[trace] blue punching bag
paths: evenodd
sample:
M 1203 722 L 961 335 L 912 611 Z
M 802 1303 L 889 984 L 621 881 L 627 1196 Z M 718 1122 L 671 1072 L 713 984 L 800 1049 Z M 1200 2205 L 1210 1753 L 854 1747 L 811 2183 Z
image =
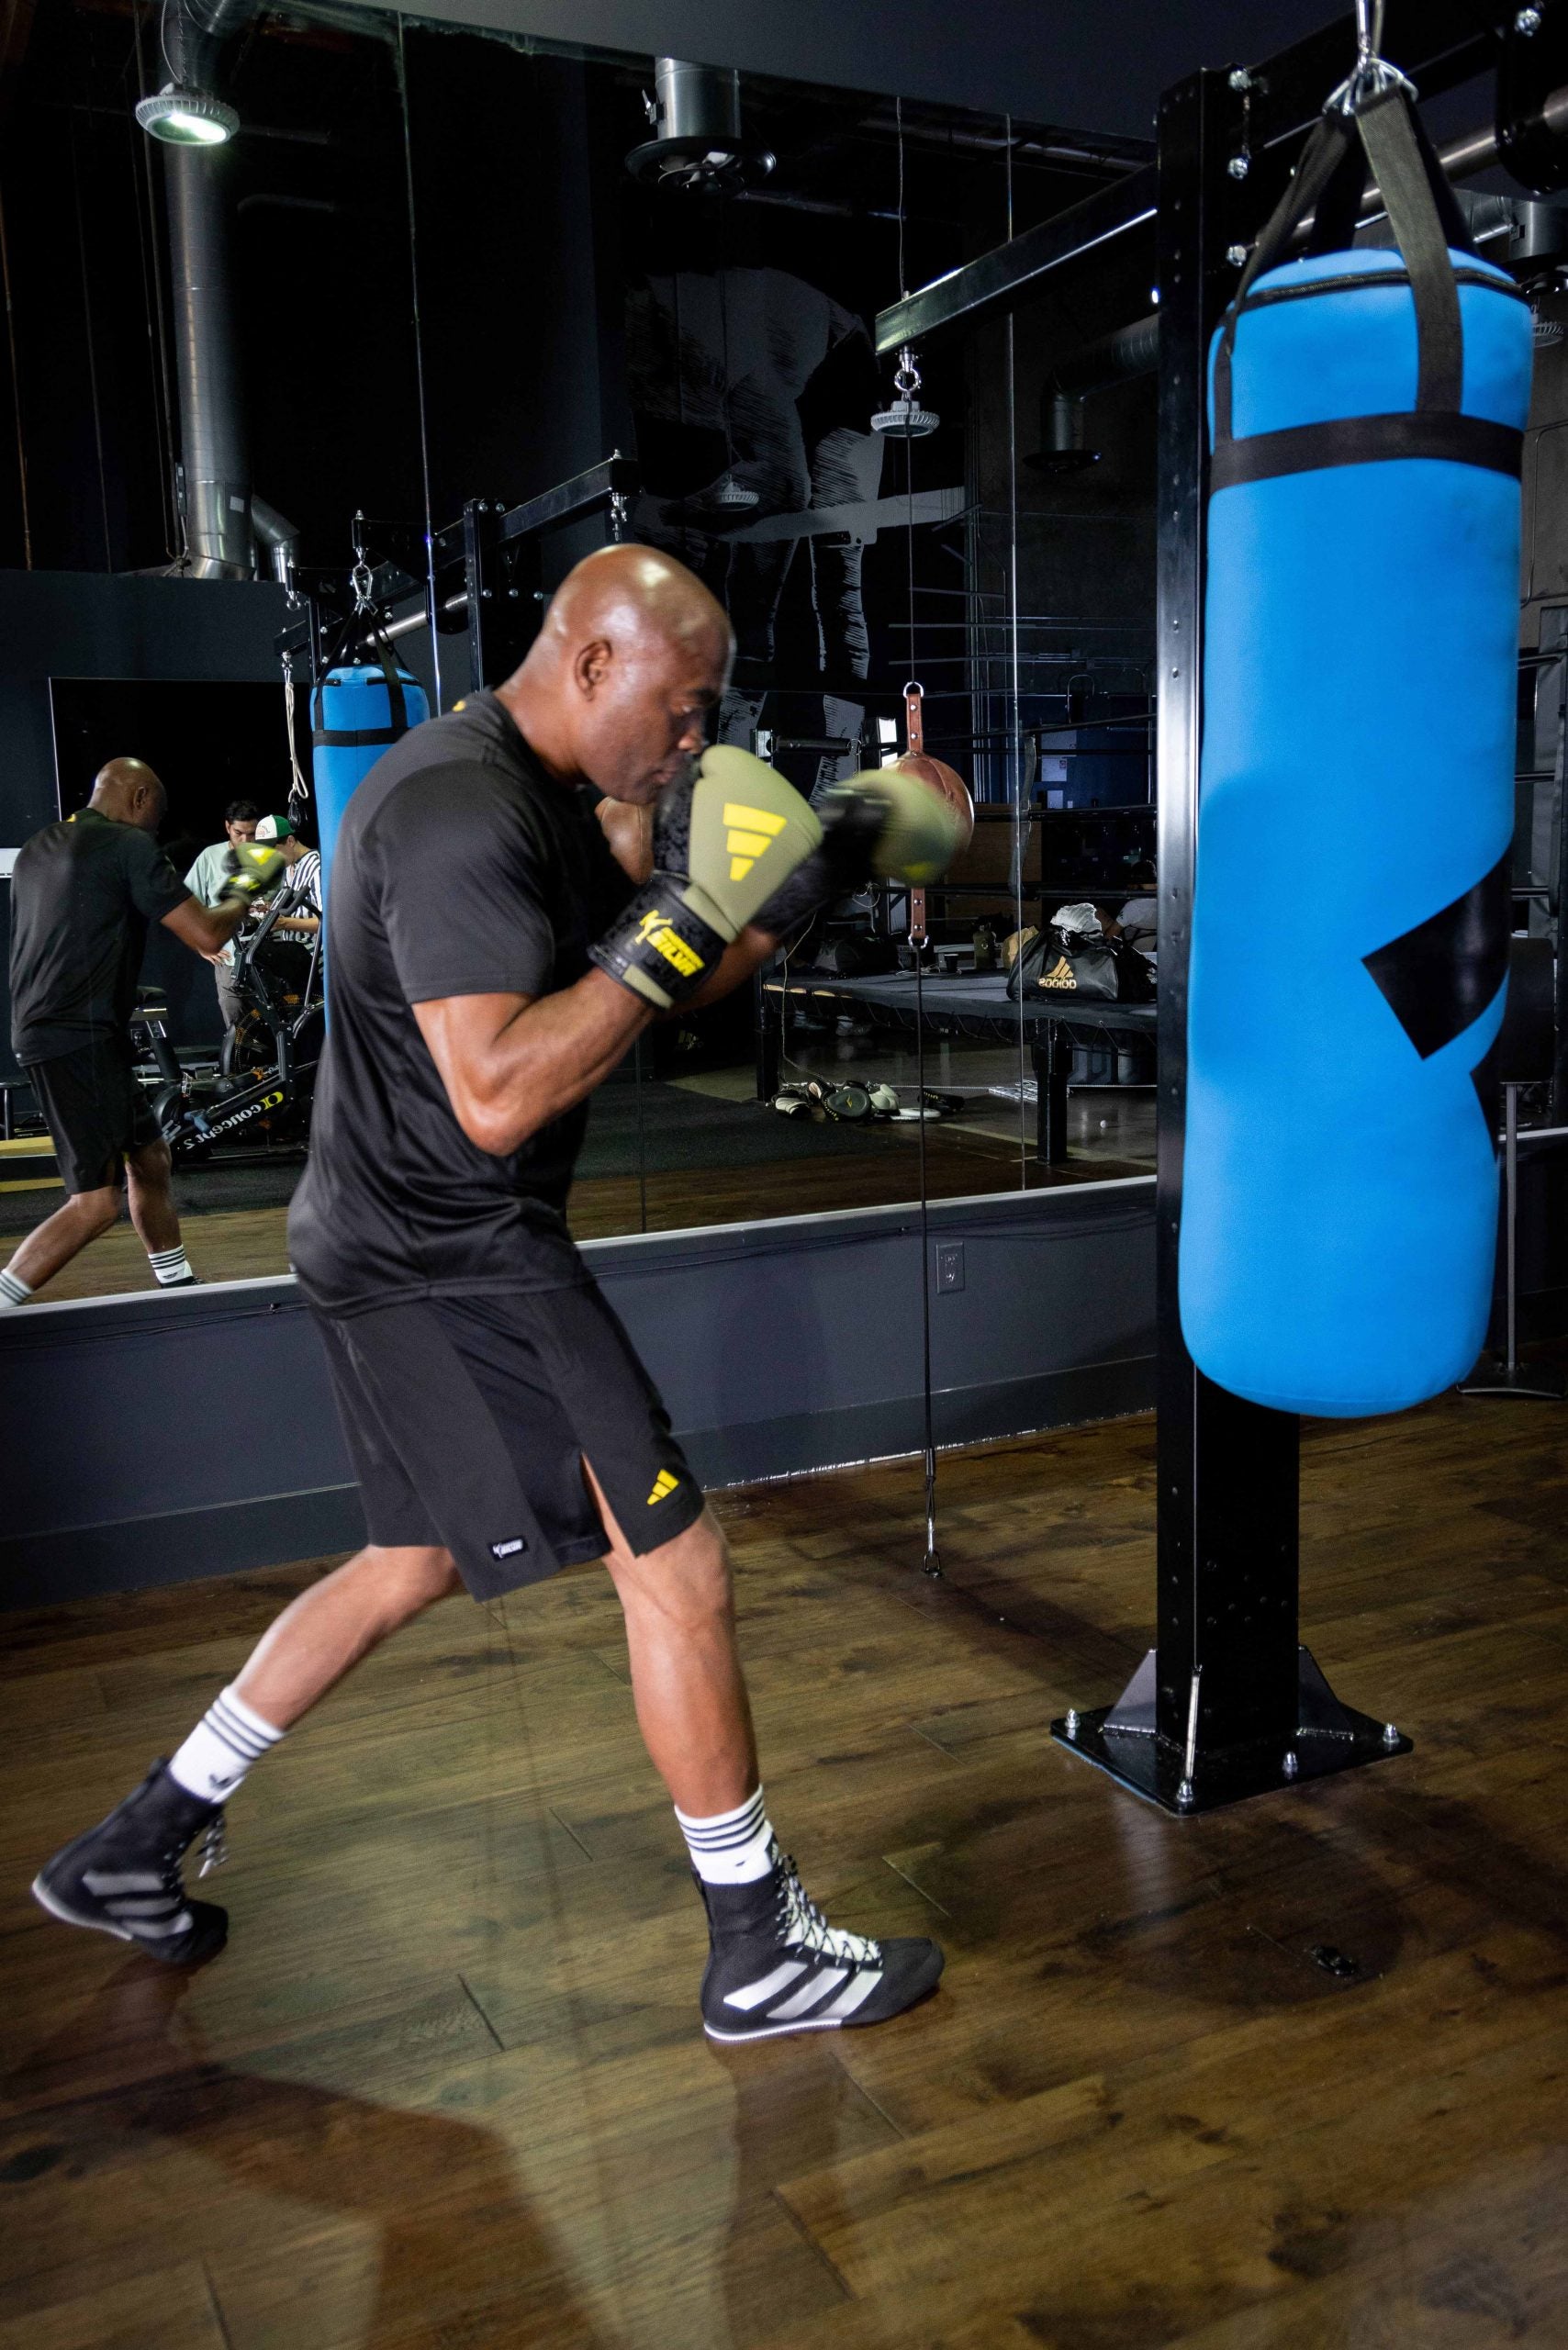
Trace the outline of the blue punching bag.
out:
M 429 715 L 428 698 L 415 678 L 398 666 L 385 640 L 375 639 L 380 666 L 344 666 L 334 663 L 312 693 L 312 776 L 321 867 L 323 904 L 330 888 L 332 850 L 342 812 L 354 789 L 389 745 Z
M 1479 258 L 1404 89 L 1385 87 L 1360 110 L 1327 114 L 1253 256 L 1213 348 L 1204 733 L 1190 976 L 1188 1087 L 1180 1263 L 1182 1331 L 1197 1367 L 1238 1396 L 1287 1412 L 1353 1416 L 1407 1407 L 1461 1379 L 1479 1354 L 1490 1315 L 1498 1185 L 1485 1061 L 1504 1014 L 1513 814 L 1521 454 L 1533 350 L 1529 310 L 1508 277 Z M 1350 243 L 1368 162 L 1376 176 L 1398 250 Z M 1313 206 L 1317 220 L 1305 259 L 1273 265 Z

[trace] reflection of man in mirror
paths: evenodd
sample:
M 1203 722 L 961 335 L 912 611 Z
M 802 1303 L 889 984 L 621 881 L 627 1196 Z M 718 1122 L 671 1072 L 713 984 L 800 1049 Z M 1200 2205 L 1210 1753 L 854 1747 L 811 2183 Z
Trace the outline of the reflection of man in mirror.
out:
M 862 319 L 798 276 L 775 267 L 727 267 L 651 274 L 631 297 L 628 316 L 628 370 L 649 495 L 639 501 L 634 519 L 638 536 L 681 556 L 725 602 L 736 632 L 739 688 L 770 683 L 780 598 L 802 538 L 726 542 L 724 496 L 750 492 L 746 505 L 728 509 L 729 525 L 875 499 L 881 485 L 882 442 L 868 428 L 879 391 L 868 334 Z M 804 536 L 827 733 L 858 736 L 864 717 L 858 702 L 831 689 L 851 688 L 868 675 L 869 645 L 862 593 L 863 543 L 833 535 Z M 847 754 L 846 774 L 862 762 Z
M 192 1283 L 170 1186 L 171 1157 L 135 1072 L 129 1029 L 150 921 L 158 920 L 192 950 L 211 957 L 233 936 L 255 895 L 254 877 L 226 876 L 226 901 L 211 908 L 199 904 L 154 839 L 167 803 L 162 781 L 143 761 L 122 756 L 99 771 L 87 809 L 35 834 L 18 852 L 12 878 L 12 1039 L 53 1141 L 67 1202 L 26 1238 L 0 1276 L 0 1307 L 17 1306 L 118 1218 L 123 1194 L 160 1287 Z
M 322 912 L 320 856 L 318 851 L 308 846 L 285 815 L 267 815 L 258 821 L 253 837 L 260 845 L 274 847 L 283 858 L 286 870 L 285 885 L 290 902 L 288 911 L 277 917 L 273 933 L 311 939 L 319 932 Z
M 232 845 L 254 842 L 261 812 L 252 800 L 238 798 L 225 810 L 223 840 L 202 849 L 185 876 L 185 887 L 202 906 L 217 906 L 229 874 L 225 861 Z M 207 957 L 214 970 L 219 1006 L 226 1029 L 234 1027 L 242 1007 L 234 982 L 232 946 L 228 944 Z

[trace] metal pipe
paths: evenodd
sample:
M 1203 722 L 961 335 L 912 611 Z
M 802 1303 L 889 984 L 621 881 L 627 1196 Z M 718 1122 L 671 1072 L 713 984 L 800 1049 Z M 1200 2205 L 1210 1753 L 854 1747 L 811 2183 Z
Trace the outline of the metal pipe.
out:
M 297 557 L 298 533 L 296 526 L 267 501 L 252 492 L 251 498 L 251 519 L 256 541 L 267 551 L 274 577 L 286 588 L 292 585 L 292 575 Z
M 430 621 L 428 610 L 422 608 L 417 611 L 389 624 L 381 632 L 389 641 L 396 641 L 406 635 L 429 628 Z M 465 608 L 469 599 L 465 589 L 447 599 L 439 608 L 442 613 L 451 613 Z
M 1049 379 L 1055 388 L 1081 395 L 1152 372 L 1158 364 L 1159 342 L 1159 316 L 1158 310 L 1080 349 L 1052 367 Z
M 256 542 L 266 547 L 274 577 L 290 585 L 298 538 L 296 527 L 266 501 L 253 497 L 239 366 L 227 193 L 228 150 L 172 145 L 164 148 L 187 566 L 196 577 L 252 577 L 256 572 Z M 253 13 L 254 0 L 182 0 L 168 19 L 169 62 L 180 82 L 204 91 L 214 86 L 224 43 Z
M 250 577 L 254 573 L 249 454 L 241 406 L 225 193 L 226 150 L 170 145 L 164 155 L 185 531 L 189 573 L 196 577 Z
M 655 136 L 659 139 L 711 138 L 717 144 L 734 144 L 742 136 L 740 78 L 736 69 L 720 69 L 661 55 L 655 60 Z

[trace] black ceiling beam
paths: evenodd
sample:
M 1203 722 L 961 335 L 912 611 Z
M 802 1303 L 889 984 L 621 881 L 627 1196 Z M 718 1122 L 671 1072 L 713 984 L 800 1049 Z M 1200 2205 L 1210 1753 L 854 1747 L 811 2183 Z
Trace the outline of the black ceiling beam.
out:
M 617 497 L 634 497 L 641 488 L 641 474 L 635 463 L 618 453 L 536 498 L 504 511 L 499 523 L 499 539 L 506 544 L 590 513 Z
M 1013 306 L 1041 279 L 1153 219 L 1157 202 L 1157 175 L 1152 166 L 1036 226 L 877 314 L 876 349 L 887 353 L 955 325 L 969 325 Z M 1495 62 L 1502 33 L 1516 13 L 1492 0 L 1388 0 L 1383 52 L 1417 81 L 1423 95 L 1430 98 L 1461 84 Z M 1351 70 L 1355 54 L 1353 29 L 1348 9 L 1342 17 L 1250 71 L 1249 147 L 1255 154 L 1300 136 L 1317 117 L 1329 92 Z

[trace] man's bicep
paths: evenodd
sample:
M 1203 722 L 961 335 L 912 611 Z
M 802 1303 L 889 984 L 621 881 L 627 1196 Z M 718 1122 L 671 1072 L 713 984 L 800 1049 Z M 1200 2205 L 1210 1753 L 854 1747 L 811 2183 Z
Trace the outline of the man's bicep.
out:
M 163 925 L 176 937 L 197 953 L 207 954 L 213 952 L 215 943 L 211 934 L 209 912 L 201 906 L 194 895 L 186 894 L 179 903 L 162 912 L 160 918 Z
M 149 919 L 165 920 L 170 912 L 188 901 L 192 894 L 162 849 L 146 834 L 137 834 L 129 844 L 126 870 L 132 901 L 137 911 Z
M 488 1058 L 500 1036 L 534 1000 L 526 994 L 501 991 L 480 994 L 461 994 L 419 1001 L 410 1009 L 442 1080 L 455 1116 L 467 1128 L 476 1105 L 485 1097 Z

